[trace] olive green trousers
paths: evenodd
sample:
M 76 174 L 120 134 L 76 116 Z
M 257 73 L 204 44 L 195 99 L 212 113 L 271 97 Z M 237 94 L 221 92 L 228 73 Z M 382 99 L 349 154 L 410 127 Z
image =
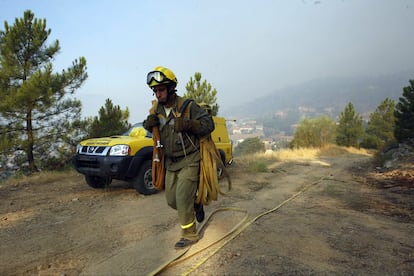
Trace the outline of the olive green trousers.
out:
M 165 185 L 165 193 L 167 202 L 170 207 L 177 210 L 182 232 L 182 237 L 191 240 L 197 240 L 198 236 L 196 232 L 196 223 L 194 209 L 194 203 L 199 180 L 199 162 L 186 166 L 181 169 L 174 171 L 166 170 Z

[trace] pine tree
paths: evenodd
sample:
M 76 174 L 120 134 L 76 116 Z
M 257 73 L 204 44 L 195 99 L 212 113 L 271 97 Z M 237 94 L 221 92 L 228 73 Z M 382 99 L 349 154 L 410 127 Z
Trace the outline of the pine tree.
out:
M 338 126 L 337 131 L 336 141 L 338 145 L 350 147 L 351 146 L 355 147 L 359 147 L 359 142 L 363 135 L 362 117 L 358 114 L 356 112 L 353 104 L 351 102 L 345 107 L 345 111 L 341 112 Z
M 186 92 L 183 96 L 186 98 L 190 98 L 194 99 L 197 103 L 201 105 L 205 105 L 211 108 L 211 113 L 213 116 L 217 115 L 219 109 L 219 105 L 217 103 L 217 90 L 212 88 L 211 84 L 204 80 L 203 82 L 201 81 L 202 75 L 197 71 L 194 75 L 194 80 L 192 76 L 186 86 Z
M 399 102 L 397 104 L 395 108 L 395 113 L 394 113 L 396 121 L 395 130 L 395 137 L 400 143 L 411 138 L 414 138 L 414 80 L 410 80 L 410 86 L 404 87 L 403 90 L 403 96 L 399 98 Z
M 38 171 L 38 166 L 35 161 L 45 159 L 45 155 L 54 156 L 58 154 L 58 149 L 68 148 L 64 145 L 71 135 L 76 135 L 76 129 L 73 129 L 73 124 L 80 122 L 81 102 L 71 97 L 75 90 L 79 88 L 87 78 L 85 58 L 81 57 L 73 62 L 72 66 L 60 73 L 55 73 L 52 64 L 53 59 L 60 49 L 58 39 L 46 46 L 47 40 L 52 31 L 46 27 L 46 19 L 37 19 L 31 11 L 26 10 L 22 19 L 16 18 L 12 27 L 5 21 L 4 26 L 5 30 L 0 32 L 0 115 L 2 119 L 0 131 L 0 143 L 6 138 L 11 139 L 7 145 L 3 144 L 4 154 L 10 153 L 14 154 L 19 150 L 24 151 L 26 157 L 25 162 L 28 166 L 29 172 Z
M 129 113 L 128 107 L 123 112 L 119 105 L 114 106 L 111 100 L 108 98 L 105 103 L 105 106 L 101 107 L 99 111 L 99 117 L 95 116 L 92 121 L 89 133 L 89 137 L 102 137 L 122 134 L 132 126 L 128 123 Z
M 395 123 L 395 119 L 394 112 L 395 104 L 393 100 L 386 98 L 376 109 L 370 116 L 370 117 L 366 131 L 366 136 L 361 144 L 362 146 L 367 148 L 382 149 L 384 146 L 393 144 L 396 141 L 394 135 Z

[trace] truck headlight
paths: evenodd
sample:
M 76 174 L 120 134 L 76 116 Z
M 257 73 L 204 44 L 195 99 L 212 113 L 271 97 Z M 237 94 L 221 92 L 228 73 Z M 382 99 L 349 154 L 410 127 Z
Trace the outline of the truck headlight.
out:
M 81 144 L 77 144 L 76 149 L 76 153 L 80 153 L 82 148 Z
M 116 145 L 112 147 L 111 148 L 109 154 L 109 155 L 114 156 L 126 156 L 130 154 L 130 147 L 127 145 Z

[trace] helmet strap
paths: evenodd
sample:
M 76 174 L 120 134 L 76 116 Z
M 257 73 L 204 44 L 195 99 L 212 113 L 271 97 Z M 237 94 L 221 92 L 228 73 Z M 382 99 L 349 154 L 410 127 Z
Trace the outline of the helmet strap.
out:
M 174 89 L 176 88 L 176 84 L 171 82 L 167 84 L 167 90 L 168 94 L 172 94 L 176 92 L 178 90 Z

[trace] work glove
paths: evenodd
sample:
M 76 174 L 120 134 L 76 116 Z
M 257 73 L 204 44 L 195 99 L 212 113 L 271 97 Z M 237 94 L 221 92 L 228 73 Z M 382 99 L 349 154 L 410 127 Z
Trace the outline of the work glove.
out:
M 197 133 L 199 131 L 200 127 L 200 122 L 197 120 L 190 120 L 186 118 L 178 117 L 175 118 L 174 128 L 175 132 L 185 132 L 189 131 L 193 133 Z
M 153 127 L 159 126 L 160 125 L 160 121 L 158 116 L 154 114 L 150 114 L 145 121 L 144 119 L 143 126 L 144 128 L 149 131 L 152 132 Z

